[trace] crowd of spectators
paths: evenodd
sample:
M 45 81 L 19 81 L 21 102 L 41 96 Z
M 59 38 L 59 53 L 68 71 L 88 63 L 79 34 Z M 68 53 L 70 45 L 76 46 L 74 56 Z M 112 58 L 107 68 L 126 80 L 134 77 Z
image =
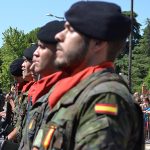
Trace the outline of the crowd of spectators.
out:
M 141 94 L 137 92 L 135 92 L 133 96 L 134 96 L 134 98 L 139 104 L 143 112 L 144 119 L 144 123 L 145 137 L 145 141 L 150 141 L 150 96 L 149 92 L 148 94 Z

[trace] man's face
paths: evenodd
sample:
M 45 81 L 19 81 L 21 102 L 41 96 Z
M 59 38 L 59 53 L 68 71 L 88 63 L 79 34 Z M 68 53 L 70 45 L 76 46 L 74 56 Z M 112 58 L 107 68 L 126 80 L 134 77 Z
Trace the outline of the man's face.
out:
M 38 47 L 34 53 L 33 56 L 34 69 L 35 73 L 37 73 L 41 75 L 43 77 L 48 75 L 51 74 L 54 69 L 54 64 L 55 52 L 56 48 L 54 44 L 46 44 L 40 41 L 38 41 Z
M 56 35 L 55 37 L 58 41 L 56 55 L 55 64 L 58 68 L 67 72 L 72 72 L 76 70 L 79 66 L 85 65 L 84 62 L 88 49 L 88 45 L 89 44 L 85 43 L 83 36 L 77 32 L 72 28 L 68 22 L 66 22 L 65 25 L 65 29 L 57 34 Z
M 30 67 L 32 63 L 33 62 L 29 61 L 25 58 L 24 57 L 24 61 L 22 65 L 22 71 L 23 79 L 27 81 L 31 81 L 32 79 L 30 68 Z

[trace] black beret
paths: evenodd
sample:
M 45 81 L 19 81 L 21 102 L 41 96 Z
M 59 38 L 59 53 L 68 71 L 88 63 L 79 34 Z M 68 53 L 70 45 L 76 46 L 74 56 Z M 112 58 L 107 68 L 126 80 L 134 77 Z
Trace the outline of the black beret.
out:
M 19 58 L 15 60 L 10 64 L 9 70 L 10 68 L 10 73 L 14 76 L 22 76 L 22 65 L 24 61 L 23 58 Z
M 40 28 L 39 32 L 37 34 L 37 38 L 41 41 L 45 43 L 53 44 L 54 42 L 54 45 L 57 41 L 55 40 L 55 36 L 56 34 L 64 29 L 64 23 L 66 22 L 62 21 L 58 21 L 56 20 L 54 21 L 48 22 L 47 24 Z
M 71 7 L 65 14 L 66 19 L 71 25 L 75 30 L 83 34 L 92 38 L 103 40 L 110 41 L 121 39 L 125 39 L 130 34 L 131 26 L 131 22 L 130 18 L 122 14 L 121 9 L 119 6 L 113 3 L 106 2 L 100 1 L 81 1 L 72 5 Z
M 38 44 L 34 44 L 24 50 L 23 55 L 27 60 L 31 61 L 33 56 L 34 51 L 36 50 L 38 46 L 36 45 Z

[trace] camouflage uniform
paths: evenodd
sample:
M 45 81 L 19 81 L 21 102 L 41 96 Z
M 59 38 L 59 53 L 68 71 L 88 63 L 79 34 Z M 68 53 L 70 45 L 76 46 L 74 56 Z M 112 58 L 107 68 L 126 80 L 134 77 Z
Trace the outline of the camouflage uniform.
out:
M 12 140 L 9 140 L 6 138 L 2 145 L 2 149 L 6 150 L 9 149 L 15 150 L 18 149 L 19 145 L 20 140 L 21 142 L 22 130 L 22 124 L 26 113 L 27 97 L 27 92 L 23 92 L 19 91 L 18 93 L 19 94 L 15 96 L 15 101 L 14 99 L 15 107 L 13 112 L 14 116 L 13 115 L 12 120 L 11 124 L 13 125 L 13 128 L 9 129 L 10 127 L 6 130 L 10 130 L 5 134 L 7 135 L 15 128 L 17 129 L 17 133 L 16 137 Z
M 17 122 L 19 114 L 19 104 L 18 100 L 20 96 L 21 92 L 19 90 L 19 92 L 17 91 L 14 95 L 14 103 L 15 107 L 13 111 L 12 108 L 12 107 L 10 103 L 8 101 L 7 103 L 6 118 L 5 122 L 3 123 L 3 127 L 6 128 L 5 133 L 4 131 L 4 136 L 6 136 L 13 131 L 14 128 Z
M 124 82 L 121 77 L 115 74 L 107 72 L 99 72 L 92 75 L 78 84 L 63 96 L 53 109 L 49 115 L 48 113 L 43 122 L 43 126 L 39 131 L 34 141 L 33 145 L 41 150 L 106 150 L 140 150 L 144 149 L 143 126 L 143 117 L 142 112 L 139 106 L 133 101 L 131 96 Z
M 49 93 L 47 93 L 37 100 L 35 104 L 29 108 L 28 113 L 27 111 L 26 121 L 25 125 L 23 129 L 23 135 L 20 145 L 19 149 L 21 150 L 25 149 L 23 150 L 31 149 L 31 145 L 32 147 L 33 140 L 41 125 L 45 110 L 45 109 L 47 105 L 47 100 Z
M 17 95 L 14 101 L 15 107 L 13 111 L 13 121 L 12 122 L 13 126 L 15 126 L 17 122 L 19 116 L 20 102 L 22 98 L 22 93 L 18 94 L 20 95 Z
M 15 106 L 13 113 L 13 121 L 12 122 L 13 126 L 15 126 L 18 120 L 18 118 L 20 115 L 20 110 L 23 99 L 24 96 L 23 95 L 22 90 L 24 86 L 25 86 L 27 82 L 24 82 L 19 85 L 21 86 L 16 88 L 18 88 L 16 94 L 15 93 L 15 98 L 14 102 Z
M 18 109 L 18 114 L 17 121 L 15 125 L 15 126 L 17 129 L 17 135 L 15 140 L 16 142 L 20 142 L 21 140 L 22 135 L 22 131 L 24 124 L 24 123 L 26 119 L 27 108 L 28 96 L 28 92 L 28 91 L 21 94 L 19 100 L 18 98 L 19 102 Z

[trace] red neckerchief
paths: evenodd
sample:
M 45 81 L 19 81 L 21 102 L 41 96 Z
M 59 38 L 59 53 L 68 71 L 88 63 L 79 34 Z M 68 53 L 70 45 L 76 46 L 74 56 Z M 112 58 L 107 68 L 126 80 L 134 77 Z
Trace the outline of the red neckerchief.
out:
M 77 85 L 80 81 L 84 79 L 90 75 L 98 71 L 102 70 L 106 68 L 114 68 L 114 64 L 111 62 L 107 62 L 103 63 L 101 65 L 93 66 L 87 68 L 70 77 L 68 77 L 59 81 L 55 86 L 52 93 L 51 94 L 48 99 L 49 104 L 50 108 L 53 108 L 54 106 L 63 95 L 72 88 Z
M 34 83 L 36 81 L 31 81 L 29 82 L 23 86 L 22 93 L 27 92 Z
M 34 83 L 32 87 L 29 89 L 28 95 L 28 99 L 29 101 L 31 97 L 32 100 L 32 104 L 36 104 L 34 103 L 42 96 L 47 93 L 48 93 L 48 92 L 53 85 L 58 81 L 64 77 L 64 74 L 62 72 L 58 72 L 53 74 L 52 74 L 41 79 Z

